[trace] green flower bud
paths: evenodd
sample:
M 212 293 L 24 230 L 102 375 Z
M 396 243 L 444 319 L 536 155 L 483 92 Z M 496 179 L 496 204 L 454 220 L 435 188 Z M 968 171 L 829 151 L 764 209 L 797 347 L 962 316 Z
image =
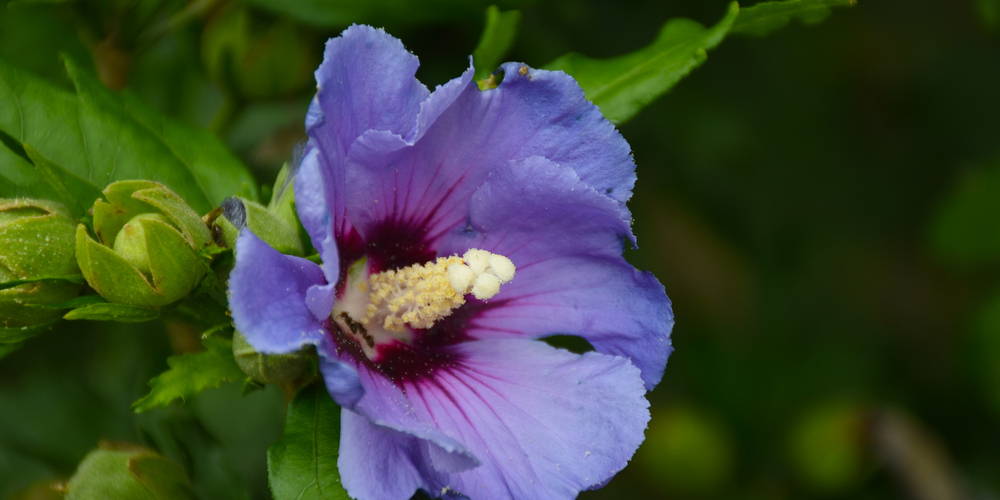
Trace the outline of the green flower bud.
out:
M 310 355 L 307 350 L 289 354 L 271 355 L 264 355 L 254 350 L 239 332 L 235 332 L 233 338 L 233 354 L 237 363 L 250 379 L 263 384 L 277 384 L 293 380 L 303 375 L 308 367 Z
M 306 88 L 314 82 L 313 71 L 319 62 L 318 55 L 313 49 L 316 45 L 311 34 L 299 24 L 290 19 L 259 16 L 246 7 L 233 6 L 217 12 L 208 23 L 202 36 L 202 58 L 210 77 L 225 88 L 230 88 L 242 97 L 253 99 L 265 99 L 287 95 Z
M 194 498 L 189 481 L 181 467 L 177 464 L 148 449 L 133 445 L 102 442 L 100 448 L 89 453 L 80 464 L 74 475 L 63 487 L 67 500 L 113 499 L 148 500 L 190 500 Z
M 296 226 L 289 223 L 288 219 L 258 203 L 238 197 L 226 198 L 222 206 L 223 210 L 222 215 L 215 221 L 221 230 L 222 238 L 228 247 L 232 248 L 241 228 L 247 227 L 260 238 L 282 253 L 299 256 L 303 255 L 302 242 Z
M 66 208 L 56 202 L 24 199 L 0 200 L 0 283 L 17 280 L 76 275 L 80 273 L 74 253 L 74 236 L 76 223 Z M 56 304 L 70 299 L 79 294 L 82 285 L 61 281 L 42 281 L 0 290 L 0 328 L 18 328 L 41 324 L 60 317 L 62 311 L 38 306 Z
M 179 300 L 191 292 L 205 275 L 207 269 L 199 260 L 197 252 L 211 241 L 211 234 L 206 224 L 183 200 L 163 185 L 149 181 L 120 181 L 110 185 L 103 191 L 107 201 L 98 200 L 92 209 L 96 241 L 83 224 L 78 225 L 76 235 L 76 250 L 79 267 L 90 286 L 110 302 L 140 306 L 160 306 Z

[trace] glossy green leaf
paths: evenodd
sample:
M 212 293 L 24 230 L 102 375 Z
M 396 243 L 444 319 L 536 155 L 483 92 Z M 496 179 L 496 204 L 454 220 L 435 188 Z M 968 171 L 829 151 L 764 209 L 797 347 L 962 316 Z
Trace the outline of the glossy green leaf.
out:
M 73 274 L 75 275 L 57 276 L 42 276 L 8 281 L 0 284 L 0 290 L 11 288 L 21 285 L 31 283 L 52 281 L 79 284 L 83 284 L 85 281 L 82 274 Z
M 951 192 L 939 209 L 933 220 L 931 228 L 931 239 L 936 251 L 941 255 L 952 261 L 960 264 L 969 265 L 1000 261 L 1000 161 L 986 168 L 975 171 L 966 176 Z
M 587 98 L 600 107 L 606 118 L 615 123 L 623 123 L 659 96 L 667 91 L 682 78 L 705 61 L 707 51 L 721 42 L 739 14 L 739 6 L 733 1 L 722 21 L 708 29 L 694 21 L 682 18 L 668 21 L 652 44 L 635 52 L 610 59 L 593 59 L 574 52 L 563 56 L 544 67 L 551 70 L 562 70 L 574 77 L 583 89 Z
M 739 16 L 730 29 L 730 34 L 738 34 L 756 36 L 764 36 L 787 25 L 791 20 L 796 19 L 805 24 L 814 24 L 822 21 L 830 15 L 833 7 L 849 7 L 856 4 L 856 0 L 788 0 L 765 2 L 741 9 Z
M 236 381 L 243 380 L 245 376 L 233 358 L 231 340 L 214 336 L 203 339 L 205 350 L 197 353 L 169 357 L 167 361 L 169 370 L 149 381 L 151 392 L 134 403 L 131 408 L 137 413 L 168 405 L 175 399 L 185 400 L 208 388 L 218 387 L 223 381 Z
M 104 304 L 108 303 L 105 299 L 98 295 L 84 295 L 54 304 L 30 304 L 30 307 L 38 307 L 50 309 L 72 309 L 79 308 L 96 304 Z
M 64 62 L 76 92 L 67 91 L 41 78 L 0 61 L 0 108 L 17 112 L 0 113 L 0 130 L 20 143 L 28 145 L 47 160 L 46 164 L 85 209 L 92 204 L 98 192 L 110 182 L 128 179 L 147 179 L 164 183 L 200 213 L 206 212 L 231 194 L 242 191 L 245 184 L 255 185 L 251 174 L 219 140 L 205 130 L 179 123 L 157 112 L 128 92 L 111 92 L 92 76 L 67 57 Z M 39 169 L 4 141 L 6 147 L 0 148 L 0 197 L 25 196 L 52 199 L 58 195 Z
M 473 53 L 473 61 L 475 65 L 475 79 L 480 80 L 486 77 L 497 68 L 515 41 L 522 14 L 516 10 L 501 12 L 497 6 L 492 5 L 486 9 L 486 23 L 483 33 L 477 46 Z
M 18 327 L 0 328 L 0 345 L 19 343 L 42 334 L 50 330 L 51 328 L 58 320 L 54 320 L 39 325 L 31 326 Z
M 82 217 L 87 209 L 74 194 L 70 191 L 65 182 L 58 166 L 46 158 L 29 144 L 24 144 L 23 148 L 28 158 L 45 181 L 53 190 L 62 202 L 70 211 L 76 217 Z M 92 191 L 84 195 L 84 200 L 96 199 L 100 194 Z M 85 189 L 85 185 L 81 185 L 81 189 Z
M 63 316 L 64 319 L 71 320 L 112 321 L 121 322 L 141 322 L 150 321 L 159 318 L 160 312 L 158 309 L 112 303 L 94 303 L 77 308 L 70 311 Z
M 316 383 L 301 389 L 288 406 L 283 438 L 268 449 L 268 477 L 275 500 L 346 500 L 350 498 L 341 484 L 337 464 L 339 449 L 340 419 L 341 409 L 332 400 L 322 384 Z

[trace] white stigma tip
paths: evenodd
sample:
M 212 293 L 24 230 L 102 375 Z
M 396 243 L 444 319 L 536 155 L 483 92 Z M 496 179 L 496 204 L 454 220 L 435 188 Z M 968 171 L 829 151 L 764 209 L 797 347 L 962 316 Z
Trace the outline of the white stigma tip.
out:
M 478 275 L 484 272 L 489 265 L 490 252 L 478 249 L 471 249 L 464 254 L 463 259 L 467 265 L 471 268 L 475 275 Z
M 475 274 L 469 266 L 463 264 L 458 263 L 449 265 L 447 269 L 449 284 L 456 293 L 464 294 L 474 283 L 475 279 Z
M 478 276 L 471 292 L 478 300 L 485 300 L 494 296 L 499 292 L 501 281 L 495 275 L 484 273 Z
M 496 254 L 490 254 L 489 261 L 491 272 L 499 279 L 500 283 L 507 283 L 514 277 L 515 271 L 515 267 L 511 260 L 504 256 Z

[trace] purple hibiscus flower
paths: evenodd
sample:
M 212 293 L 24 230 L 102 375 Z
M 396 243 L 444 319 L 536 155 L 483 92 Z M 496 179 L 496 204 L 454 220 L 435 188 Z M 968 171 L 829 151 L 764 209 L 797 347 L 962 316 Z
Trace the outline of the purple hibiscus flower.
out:
M 247 230 L 237 240 L 237 264 L 229 280 L 234 324 L 259 352 L 288 354 L 312 343 L 320 354 L 320 369 L 332 398 L 343 407 L 339 467 L 345 488 L 354 498 L 406 500 L 419 488 L 436 497 L 568 499 L 603 484 L 624 467 L 642 441 L 649 414 L 645 393 L 660 381 L 669 352 L 673 317 L 664 289 L 651 274 L 635 270 L 622 257 L 623 246 L 635 241 L 626 204 L 636 177 L 628 145 L 569 75 L 507 63 L 498 87 L 481 91 L 472 79 L 473 68 L 431 92 L 414 77 L 419 62 L 395 37 L 366 26 L 353 26 L 327 44 L 324 61 L 316 73 L 318 89 L 306 120 L 309 141 L 295 180 L 296 208 L 324 264 L 278 253 Z M 537 340 L 550 335 L 574 335 L 586 339 L 596 351 L 577 355 Z

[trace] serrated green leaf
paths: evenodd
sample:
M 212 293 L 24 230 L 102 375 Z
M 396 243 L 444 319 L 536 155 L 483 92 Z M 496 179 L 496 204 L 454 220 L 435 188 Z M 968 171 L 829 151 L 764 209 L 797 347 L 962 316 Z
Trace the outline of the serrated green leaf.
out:
M 150 393 L 134 403 L 131 408 L 138 413 L 158 407 L 166 406 L 176 399 L 185 400 L 208 388 L 218 387 L 223 381 L 234 381 L 243 380 L 245 376 L 236 363 L 233 357 L 231 340 L 214 336 L 202 339 L 206 350 L 196 353 L 170 357 L 167 361 L 169 370 L 149 381 L 151 389 Z
M 970 265 L 1000 261 L 1000 161 L 988 167 L 972 172 L 955 187 L 938 210 L 931 224 L 931 239 L 936 252 L 957 264 Z
M 322 384 L 316 383 L 301 389 L 288 406 L 283 438 L 268 449 L 268 476 L 271 489 L 275 500 L 346 500 L 350 498 L 341 484 L 337 463 L 339 452 L 340 422 L 340 408 L 332 400 Z
M 255 185 L 251 174 L 221 142 L 207 131 L 179 123 L 158 113 L 128 92 L 112 92 L 101 85 L 94 76 L 82 70 L 68 57 L 64 61 L 76 92 L 66 91 L 38 77 L 0 61 L 0 109 L 16 111 L 0 114 L 0 131 L 12 137 L 20 144 L 28 144 L 51 163 L 52 170 L 85 209 L 93 203 L 95 194 L 110 182 L 129 179 L 147 179 L 164 183 L 201 214 L 218 205 L 225 197 L 241 190 L 245 184 Z M 27 197 L 54 199 L 57 194 L 34 165 L 9 147 L 0 148 L 0 197 Z
M 667 91 L 689 72 L 703 63 L 707 56 L 705 52 L 720 43 L 739 14 L 739 5 L 733 1 L 724 18 L 713 27 L 708 29 L 694 21 L 682 18 L 670 20 L 665 24 L 656 40 L 651 45 L 632 53 L 609 59 L 594 59 L 575 53 L 566 54 L 544 67 L 550 70 L 562 70 L 574 77 L 583 89 L 588 100 L 599 106 L 604 116 L 614 123 L 623 123 L 656 98 Z
M 796 19 L 805 24 L 812 24 L 820 22 L 825 19 L 831 14 L 834 7 L 850 7 L 856 4 L 856 0 L 786 0 L 766 2 L 743 8 L 730 30 L 730 34 L 737 34 L 755 36 L 764 36 L 784 27 L 792 20 Z
M 521 18 L 521 11 L 513 10 L 502 12 L 496 5 L 492 5 L 486 9 L 486 22 L 484 30 L 479 42 L 473 53 L 473 60 L 475 67 L 475 80 L 480 80 L 486 77 L 499 66 L 502 60 L 513 44 L 516 37 Z
M 159 318 L 160 314 L 159 309 L 153 308 L 149 308 L 113 303 L 95 303 L 71 310 L 63 316 L 64 319 L 71 320 L 111 321 L 122 322 L 141 322 L 150 321 Z

